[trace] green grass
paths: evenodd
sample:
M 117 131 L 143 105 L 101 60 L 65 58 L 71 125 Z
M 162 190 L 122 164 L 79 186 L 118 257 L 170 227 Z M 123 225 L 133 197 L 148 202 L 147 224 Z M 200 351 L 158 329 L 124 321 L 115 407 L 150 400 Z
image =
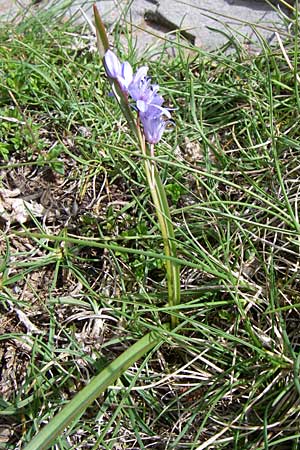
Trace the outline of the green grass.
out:
M 208 54 L 195 47 L 188 58 L 179 42 L 175 58 L 168 58 L 164 47 L 160 59 L 137 59 L 132 45 L 126 54 L 117 35 L 119 55 L 136 66 L 146 64 L 170 106 L 177 108 L 173 113 L 175 125 L 156 148 L 155 159 L 169 199 L 181 275 L 182 303 L 169 308 L 162 241 L 143 168 L 143 159 L 114 99 L 108 95 L 110 89 L 97 53 L 90 51 L 90 43 L 83 38 L 89 31 L 42 14 L 37 19 L 1 28 L 0 71 L 0 134 L 2 219 L 1 254 L 0 423 L 6 449 L 24 448 L 45 424 L 107 365 L 148 332 L 161 330 L 172 314 L 180 323 L 175 330 L 164 332 L 164 342 L 132 366 L 58 438 L 53 449 L 190 449 L 267 450 L 298 449 L 300 444 L 299 369 L 299 189 L 299 96 L 296 72 L 286 62 L 297 68 L 299 30 L 292 26 L 291 37 L 284 42 L 285 56 L 279 46 L 271 47 L 261 38 L 262 53 L 253 57 L 237 42 L 237 52 L 226 57 L 223 52 Z M 28 208 L 43 207 L 39 215 L 29 211 L 23 225 L 18 222 L 12 199 L 26 198 Z

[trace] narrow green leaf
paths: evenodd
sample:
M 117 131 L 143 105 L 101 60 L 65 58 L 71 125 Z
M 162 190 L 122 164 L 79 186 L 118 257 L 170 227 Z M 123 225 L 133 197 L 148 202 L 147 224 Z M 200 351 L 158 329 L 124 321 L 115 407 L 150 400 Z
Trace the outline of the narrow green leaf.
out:
M 85 387 L 68 403 L 62 409 L 33 439 L 23 450 L 44 450 L 48 449 L 59 435 L 72 423 L 74 419 L 81 415 L 92 402 L 97 398 L 111 385 L 133 364 L 154 347 L 162 341 L 162 336 L 155 332 L 150 332 L 139 340 L 117 358 L 96 376 L 92 379 L 90 383 Z
M 93 7 L 94 12 L 95 22 L 97 41 L 97 45 L 101 58 L 103 58 L 105 53 L 109 48 L 109 43 L 105 28 L 98 10 L 96 4 L 94 4 Z
M 172 258 L 176 258 L 176 252 L 175 235 L 167 198 L 164 186 L 162 182 L 157 168 L 152 161 L 145 160 L 145 168 L 153 200 L 156 208 L 156 212 L 159 222 L 163 240 L 165 254 L 170 257 L 170 259 L 166 261 L 167 283 L 168 289 L 168 305 L 172 307 L 180 304 L 180 273 L 178 264 Z M 171 320 L 172 328 L 175 328 L 178 324 L 178 318 L 172 315 Z

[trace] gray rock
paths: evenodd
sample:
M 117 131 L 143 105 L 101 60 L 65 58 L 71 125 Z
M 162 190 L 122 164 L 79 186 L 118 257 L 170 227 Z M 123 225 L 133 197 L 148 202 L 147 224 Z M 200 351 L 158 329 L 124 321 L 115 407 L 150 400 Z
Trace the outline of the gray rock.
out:
M 146 47 L 153 46 L 152 50 L 166 39 L 174 38 L 176 30 L 180 30 L 180 36 L 205 50 L 213 50 L 223 45 L 233 36 L 252 50 L 258 48 L 258 39 L 251 23 L 255 25 L 256 29 L 270 42 L 274 37 L 274 31 L 280 31 L 284 29 L 284 25 L 280 11 L 263 0 L 202 0 L 101 0 L 96 3 L 105 24 L 111 33 L 117 24 L 131 24 L 132 37 L 136 40 L 136 45 L 139 52 L 144 52 Z M 95 1 L 73 0 L 65 15 L 75 17 L 78 22 L 86 21 L 85 15 L 93 21 L 92 5 Z M 0 15 L 12 8 L 15 12 L 17 4 L 21 8 L 21 3 L 10 0 L 0 0 Z M 60 1 L 63 5 L 64 0 L 42 0 L 41 5 L 48 8 Z M 28 5 L 29 0 L 23 0 L 24 7 Z M 31 8 L 30 13 L 35 10 Z
M 105 22 L 111 30 L 119 20 L 133 24 L 132 31 L 137 40 L 138 50 L 143 51 L 146 45 L 153 44 L 159 39 L 170 38 L 176 30 L 180 30 L 180 36 L 205 50 L 213 50 L 227 43 L 229 39 L 233 37 L 253 50 L 257 50 L 258 45 L 258 38 L 251 24 L 253 24 L 262 36 L 270 42 L 274 37 L 274 32 L 284 30 L 285 28 L 280 10 L 263 0 L 212 0 L 133 0 L 129 9 L 127 0 L 118 1 L 119 6 L 117 10 L 115 0 L 103 0 L 96 3 Z
M 171 2 L 168 0 L 160 0 L 160 3 L 155 14 L 151 13 L 153 20 L 160 23 L 164 23 L 171 29 L 182 29 L 185 36 L 199 47 L 210 50 L 222 45 L 228 40 L 227 36 L 234 36 L 241 41 L 256 39 L 255 33 L 249 23 L 256 25 L 258 29 L 266 39 L 271 40 L 274 34 L 274 29 L 282 28 L 282 22 L 277 11 L 265 1 L 259 0 L 215 0 L 212 2 L 209 0 L 187 0 L 189 1 L 178 0 Z M 172 8 L 170 4 L 173 3 Z
M 9 20 L 15 17 L 18 13 L 22 13 L 23 11 L 27 9 L 31 2 L 30 0 L 23 0 L 22 3 L 11 0 L 0 0 L 0 21 Z

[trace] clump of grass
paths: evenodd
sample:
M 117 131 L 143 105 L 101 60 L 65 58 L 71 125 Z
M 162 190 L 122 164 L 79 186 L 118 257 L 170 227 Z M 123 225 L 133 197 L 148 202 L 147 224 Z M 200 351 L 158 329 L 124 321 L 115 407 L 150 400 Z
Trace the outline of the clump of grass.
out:
M 221 53 L 207 54 L 196 48 L 188 59 L 179 43 L 177 56 L 151 61 L 151 75 L 161 86 L 171 106 L 176 106 L 176 129 L 167 134 L 154 157 L 168 194 L 181 272 L 182 304 L 171 308 L 166 304 L 167 292 L 161 239 L 142 168 L 143 162 L 108 88 L 102 67 L 97 70 L 97 57 L 81 40 L 82 31 L 60 21 L 50 28 L 41 20 L 24 23 L 13 30 L 3 29 L 0 63 L 1 198 L 7 216 L 2 215 L 1 263 L 1 419 L 8 449 L 22 448 L 96 374 L 148 331 L 159 331 L 171 313 L 180 320 L 177 328 L 164 334 L 165 343 L 131 367 L 57 441 L 58 448 L 155 448 L 278 449 L 299 447 L 299 223 L 298 219 L 299 99 L 296 71 L 297 65 L 298 39 L 297 28 L 291 41 L 271 48 L 261 37 L 262 52 L 254 58 L 242 50 L 227 57 Z M 22 226 L 14 219 L 9 195 L 19 189 L 16 197 L 28 200 L 28 218 Z M 41 217 L 31 212 L 35 204 L 43 206 Z

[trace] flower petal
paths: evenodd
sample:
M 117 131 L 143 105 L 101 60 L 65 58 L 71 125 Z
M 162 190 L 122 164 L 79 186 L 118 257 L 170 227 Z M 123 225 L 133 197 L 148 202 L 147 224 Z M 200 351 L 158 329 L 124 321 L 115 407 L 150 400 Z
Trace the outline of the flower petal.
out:
M 142 113 L 146 112 L 148 108 L 148 104 L 145 101 L 141 100 L 137 100 L 136 105 L 139 111 L 143 112 Z
M 127 62 L 127 61 L 123 63 L 121 67 L 121 75 L 124 80 L 124 84 L 126 85 L 127 89 L 128 87 L 132 81 L 133 77 L 133 71 L 131 66 L 129 62 Z
M 167 122 L 160 117 L 160 116 L 152 118 L 152 117 L 147 116 L 145 113 L 141 119 L 143 126 L 145 138 L 149 143 L 154 144 L 158 143 L 161 138 L 166 126 Z
M 107 50 L 107 51 L 104 56 L 104 61 L 106 70 L 109 77 L 114 79 L 121 75 L 121 64 L 118 58 L 111 50 Z
M 148 71 L 148 67 L 147 66 L 143 66 L 139 68 L 133 78 L 133 83 L 135 84 L 139 83 L 146 78 L 146 76 Z

